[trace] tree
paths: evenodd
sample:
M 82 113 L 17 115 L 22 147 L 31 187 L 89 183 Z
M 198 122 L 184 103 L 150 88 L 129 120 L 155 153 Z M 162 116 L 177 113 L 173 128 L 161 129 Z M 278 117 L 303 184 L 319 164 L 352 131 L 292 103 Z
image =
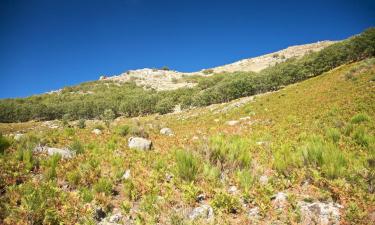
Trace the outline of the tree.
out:
M 115 115 L 112 109 L 106 109 L 102 115 L 102 121 L 103 119 L 105 123 L 108 128 L 109 128 L 111 122 L 114 120 L 115 116 Z

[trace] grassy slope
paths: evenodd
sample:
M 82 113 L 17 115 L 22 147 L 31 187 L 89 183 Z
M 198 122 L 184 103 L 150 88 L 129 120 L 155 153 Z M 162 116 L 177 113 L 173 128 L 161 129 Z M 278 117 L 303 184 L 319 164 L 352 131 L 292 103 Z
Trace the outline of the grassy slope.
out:
M 366 113 L 371 119 L 361 125 L 354 125 L 354 130 L 362 126 L 373 140 L 375 133 L 375 97 L 374 84 L 375 68 L 353 72 L 355 79 L 347 79 L 345 75 L 351 68 L 358 67 L 359 62 L 337 68 L 325 74 L 285 88 L 277 92 L 257 96 L 254 101 L 225 113 L 214 114 L 209 108 L 198 108 L 179 114 L 159 116 L 151 116 L 134 119 L 119 119 L 114 122 L 111 131 L 107 130 L 99 138 L 91 133 L 93 122 L 85 129 L 67 129 L 51 131 L 42 131 L 41 123 L 23 124 L 0 124 L 0 129 L 4 133 L 21 129 L 31 125 L 37 127 L 31 132 L 44 139 L 49 145 L 66 146 L 76 139 L 85 144 L 85 153 L 67 162 L 60 162 L 57 168 L 57 183 L 62 185 L 69 171 L 80 171 L 83 177 L 72 191 L 86 187 L 92 188 L 101 176 L 108 178 L 119 192 L 117 196 L 98 194 L 93 191 L 95 202 L 100 205 L 121 208 L 122 203 L 139 208 L 139 212 L 135 217 L 147 223 L 159 221 L 163 224 L 172 220 L 178 221 L 180 213 L 172 213 L 179 208 L 188 208 L 198 205 L 192 199 L 195 194 L 203 192 L 207 195 L 207 202 L 212 202 L 219 193 L 225 192 L 231 184 L 241 187 L 236 171 L 240 169 L 232 165 L 223 166 L 228 179 L 223 183 L 216 179 L 209 179 L 201 167 L 194 185 L 180 179 L 177 174 L 174 149 L 179 147 L 194 153 L 202 166 L 209 163 L 206 155 L 210 148 L 210 137 L 220 134 L 226 135 L 224 140 L 236 134 L 248 142 L 247 149 L 251 153 L 252 163 L 248 169 L 251 173 L 254 180 L 247 197 L 251 202 L 236 215 L 225 212 L 225 207 L 216 211 L 216 219 L 222 223 L 241 223 L 248 222 L 247 213 L 248 209 L 255 206 L 260 206 L 265 221 L 298 221 L 298 213 L 293 207 L 293 203 L 307 195 L 314 200 L 334 200 L 345 206 L 342 212 L 344 219 L 366 223 L 366 215 L 375 209 L 374 196 L 367 191 L 365 171 L 369 172 L 365 162 L 374 150 L 373 143 L 366 147 L 356 144 L 352 134 L 344 135 L 344 130 L 349 126 L 351 118 L 358 113 Z M 338 147 L 347 157 L 349 175 L 336 179 L 326 179 L 318 169 L 301 167 L 289 170 L 285 173 L 277 172 L 275 165 L 275 155 L 287 148 L 296 151 L 307 142 L 312 135 L 321 135 L 325 139 L 328 128 L 336 128 L 341 133 Z M 155 149 L 144 153 L 126 149 L 127 139 L 114 134 L 115 127 L 121 124 L 129 124 L 144 127 L 149 133 Z M 57 213 L 61 219 L 69 223 L 90 217 L 90 211 L 76 192 L 66 192 L 56 203 L 61 210 Z M 22 198 L 17 188 L 8 192 L 10 210 L 6 222 L 11 223 L 25 218 L 25 212 L 16 213 L 16 200 Z M 270 197 L 279 191 L 284 191 L 295 197 L 289 199 L 290 205 L 284 210 L 288 213 L 279 213 L 273 209 Z M 118 179 L 127 168 L 131 170 L 133 183 L 138 193 L 135 198 L 129 198 L 129 185 Z M 16 175 L 10 172 L 4 179 L 9 186 L 20 176 L 25 183 L 41 184 L 31 180 L 31 173 L 25 172 Z M 12 168 L 10 159 L 14 160 L 15 144 L 9 154 L 1 158 L 2 169 L 24 171 L 19 168 Z M 171 137 L 162 136 L 157 131 L 166 125 L 175 131 L 175 136 Z M 250 115 L 251 119 L 234 126 L 228 126 L 225 121 L 234 120 Z M 264 173 L 270 177 L 269 186 L 260 185 L 257 180 Z M 94 161 L 98 161 L 100 166 L 87 172 L 84 167 Z M 49 169 L 42 162 L 40 168 L 35 172 L 45 174 Z M 165 173 L 175 174 L 172 182 L 166 182 Z M 354 217 L 347 209 L 355 203 L 359 208 L 354 210 Z M 300 186 L 307 178 L 311 183 L 304 189 Z M 256 145 L 258 141 L 268 142 L 264 145 Z M 227 104 L 216 106 L 221 109 Z M 193 140 L 194 135 L 200 140 Z M 163 196 L 161 200 L 155 196 Z M 239 190 L 244 193 L 243 187 Z

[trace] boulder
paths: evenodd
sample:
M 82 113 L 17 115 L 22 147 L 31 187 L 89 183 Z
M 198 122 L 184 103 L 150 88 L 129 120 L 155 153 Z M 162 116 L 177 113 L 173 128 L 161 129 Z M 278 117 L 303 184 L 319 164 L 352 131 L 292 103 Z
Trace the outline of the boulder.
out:
M 68 149 L 64 149 L 54 148 L 45 146 L 41 146 L 39 145 L 35 147 L 33 151 L 39 153 L 45 153 L 51 156 L 55 154 L 57 154 L 61 156 L 62 158 L 67 159 L 71 158 L 75 156 L 75 153 L 72 151 Z
M 103 134 L 101 133 L 103 132 L 99 129 L 93 129 L 92 132 L 93 133 L 97 135 Z
M 130 137 L 128 140 L 128 146 L 130 149 L 145 150 L 150 150 L 152 146 L 152 141 L 144 138 L 138 137 Z
M 194 220 L 200 218 L 208 220 L 210 220 L 214 218 L 214 213 L 213 208 L 209 205 L 206 204 L 202 205 L 193 209 L 189 214 L 188 217 L 190 220 Z
M 340 205 L 335 203 L 326 203 L 320 202 L 310 203 L 302 201 L 302 202 L 297 203 L 301 211 L 302 223 L 303 224 L 309 225 L 316 224 L 326 225 L 331 224 L 340 224 L 340 208 L 344 208 Z
M 166 128 L 162 128 L 160 131 L 160 135 L 161 134 L 168 136 L 173 136 L 174 135 L 173 131 L 169 128 L 165 127 Z

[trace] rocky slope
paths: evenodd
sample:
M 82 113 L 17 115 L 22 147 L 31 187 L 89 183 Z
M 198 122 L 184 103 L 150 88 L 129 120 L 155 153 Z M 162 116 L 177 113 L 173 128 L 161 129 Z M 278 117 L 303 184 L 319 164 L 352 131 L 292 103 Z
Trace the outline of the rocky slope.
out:
M 196 84 L 187 82 L 181 78 L 192 76 L 209 76 L 215 73 L 242 71 L 248 71 L 258 72 L 268 67 L 284 61 L 290 58 L 297 57 L 301 57 L 309 52 L 314 52 L 319 51 L 336 42 L 332 41 L 322 41 L 316 43 L 292 46 L 276 52 L 252 58 L 245 59 L 229 64 L 195 72 L 187 73 L 175 71 L 167 70 L 144 68 L 145 69 L 130 70 L 117 76 L 101 76 L 99 80 L 112 80 L 121 82 L 134 81 L 137 85 L 146 87 L 147 88 L 153 88 L 160 91 L 165 90 L 172 90 L 184 87 L 191 87 Z

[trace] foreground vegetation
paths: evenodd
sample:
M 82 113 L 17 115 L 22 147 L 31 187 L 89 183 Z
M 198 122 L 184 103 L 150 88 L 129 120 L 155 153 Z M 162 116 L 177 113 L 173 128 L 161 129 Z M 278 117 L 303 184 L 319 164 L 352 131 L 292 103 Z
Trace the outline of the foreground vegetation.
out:
M 197 82 L 197 86 L 193 88 L 184 88 L 172 91 L 157 92 L 153 90 L 146 90 L 141 87 L 137 87 L 134 83 L 125 83 L 121 84 L 108 81 L 100 81 L 84 83 L 80 85 L 65 88 L 60 92 L 33 96 L 26 98 L 0 100 L 0 122 L 20 122 L 32 120 L 49 120 L 65 118 L 66 120 L 101 118 L 106 110 L 110 110 L 116 117 L 124 115 L 130 117 L 157 113 L 164 114 L 172 111 L 175 105 L 179 104 L 184 108 L 195 106 L 205 106 L 215 103 L 227 102 L 242 97 L 277 90 L 284 86 L 298 82 L 321 74 L 340 65 L 361 60 L 366 58 L 375 56 L 375 28 L 371 28 L 358 35 L 332 45 L 319 52 L 309 54 L 299 59 L 291 59 L 257 73 L 247 72 L 224 73 L 206 77 L 193 77 L 185 78 L 193 82 Z
M 0 219 L 5 224 L 95 224 L 98 206 L 109 216 L 118 209 L 129 221 L 140 224 L 248 224 L 258 220 L 266 224 L 279 223 L 302 223 L 303 218 L 299 202 L 332 202 L 340 204 L 340 221 L 344 224 L 372 224 L 371 217 L 375 208 L 375 122 L 375 62 L 372 58 L 339 67 L 321 75 L 268 94 L 256 96 L 252 102 L 224 111 L 231 103 L 186 111 L 179 114 L 145 116 L 137 119 L 120 118 L 113 121 L 114 115 L 107 111 L 101 120 L 71 122 L 67 120 L 55 121 L 60 128 L 47 128 L 43 122 L 0 124 L 3 135 L 0 139 Z M 70 147 L 77 155 L 71 159 L 64 159 L 56 155 L 49 157 L 33 153 L 32 149 L 39 143 L 54 147 Z M 203 219 L 193 221 L 186 218 L 186 212 L 204 203 L 212 206 L 215 215 L 212 221 Z M 153 141 L 154 148 L 149 151 L 130 150 L 127 146 L 128 136 L 143 136 Z M 287 200 L 283 207 L 277 206 L 273 196 L 279 192 L 287 193 Z M 175 136 L 164 136 L 159 133 L 161 127 L 169 127 L 175 132 Z M 256 207 L 260 210 L 257 218 L 249 216 L 249 211 Z M 272 68 L 284 71 L 284 66 L 302 62 L 298 60 Z M 10 135 L 19 132 L 26 134 L 15 141 Z M 91 132 L 95 128 L 102 130 L 102 134 L 96 135 Z M 232 126 L 227 124 L 232 119 L 240 122 Z M 122 178 L 128 169 L 131 176 Z M 215 88 L 215 84 L 209 84 L 208 88 Z M 230 191 L 234 185 L 238 191 Z M 134 86 L 133 91 L 142 91 Z M 203 203 L 196 199 L 201 196 Z

